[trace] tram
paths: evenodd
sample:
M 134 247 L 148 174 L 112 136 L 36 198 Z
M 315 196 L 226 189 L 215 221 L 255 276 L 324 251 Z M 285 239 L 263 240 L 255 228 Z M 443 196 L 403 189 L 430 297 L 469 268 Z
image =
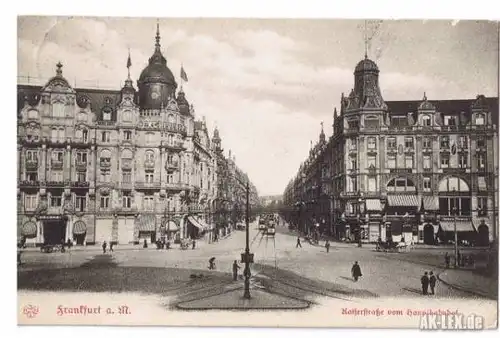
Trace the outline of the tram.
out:
M 274 221 L 269 221 L 269 222 L 266 228 L 265 233 L 268 236 L 274 236 L 276 232 L 275 225 Z

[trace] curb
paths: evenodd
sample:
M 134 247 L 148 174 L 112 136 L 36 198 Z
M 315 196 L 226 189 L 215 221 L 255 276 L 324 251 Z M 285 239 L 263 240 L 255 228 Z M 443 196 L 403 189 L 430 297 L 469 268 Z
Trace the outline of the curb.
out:
M 497 298 L 493 297 L 490 295 L 475 291 L 473 291 L 469 289 L 452 284 L 442 279 L 441 275 L 447 271 L 445 270 L 441 272 L 436 274 L 437 279 L 442 283 L 452 289 L 463 292 L 471 294 L 477 297 L 485 298 L 493 300 L 497 300 Z

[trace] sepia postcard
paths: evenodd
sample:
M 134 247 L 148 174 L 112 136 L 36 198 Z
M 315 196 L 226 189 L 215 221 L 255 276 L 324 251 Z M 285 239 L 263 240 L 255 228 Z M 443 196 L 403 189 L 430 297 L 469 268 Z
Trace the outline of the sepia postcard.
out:
M 404 328 L 427 330 L 470 330 L 497 329 L 498 321 L 499 23 L 490 21 L 412 20 L 151 18 L 18 16 L 17 125 L 17 317 L 19 325 L 239 326 L 261 327 Z

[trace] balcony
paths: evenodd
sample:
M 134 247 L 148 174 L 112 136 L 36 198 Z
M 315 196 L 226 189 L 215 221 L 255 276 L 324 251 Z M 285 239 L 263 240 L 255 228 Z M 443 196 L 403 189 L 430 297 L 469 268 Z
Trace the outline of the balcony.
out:
M 62 161 L 56 160 L 51 160 L 51 168 L 54 169 L 59 170 L 63 169 L 63 161 L 61 160 Z
M 77 171 L 83 171 L 85 172 L 87 170 L 88 164 L 86 161 L 76 161 L 75 166 Z
M 175 150 L 180 151 L 185 149 L 183 141 L 176 140 L 172 142 L 162 142 L 162 147 L 164 147 L 171 150 Z
M 103 168 L 107 168 L 111 167 L 111 163 L 110 159 L 106 159 L 106 160 L 101 159 L 100 162 L 100 167 Z
M 179 163 L 177 162 L 166 162 L 165 167 L 166 170 L 177 170 L 179 167 Z
M 169 122 L 165 123 L 164 122 L 163 127 L 164 131 L 170 132 L 177 133 L 185 134 L 187 130 L 185 125 L 181 124 L 173 123 L 167 123 Z
M 38 136 L 27 135 L 25 136 L 19 136 L 18 139 L 18 143 L 28 147 L 34 147 L 39 146 L 42 142 L 42 138 L 41 138 Z
M 121 161 L 121 165 L 122 169 L 126 169 L 128 170 L 132 169 L 132 159 L 122 159 Z
M 138 190 L 158 190 L 161 188 L 161 184 L 159 181 L 149 182 L 140 181 L 136 181 L 135 184 L 135 189 Z
M 131 190 L 133 188 L 133 184 L 130 182 L 121 182 L 120 184 L 120 188 L 123 190 Z
M 23 188 L 38 188 L 40 185 L 40 181 L 36 180 L 37 181 L 33 181 L 25 180 L 26 181 L 21 181 L 19 182 L 19 186 Z
M 46 187 L 49 188 L 64 188 L 65 186 L 69 186 L 69 182 L 61 181 L 46 181 Z
M 37 170 L 39 165 L 38 160 L 36 159 L 34 160 L 26 160 L 25 162 L 25 166 L 27 170 Z
M 458 168 L 443 168 L 443 173 L 448 174 L 462 174 L 466 173 L 466 168 L 460 168 L 456 167 Z
M 74 138 L 76 139 L 72 139 L 71 142 L 72 147 L 81 148 L 89 147 L 91 144 L 90 140 L 87 138 L 88 139 L 78 138 Z
M 90 183 L 87 181 L 72 181 L 71 184 L 71 188 L 80 189 L 88 189 L 90 187 Z
M 47 141 L 47 142 L 50 147 L 59 148 L 64 147 L 67 145 L 67 141 L 66 139 L 50 138 Z
M 178 182 L 179 183 L 163 183 L 162 186 L 167 190 L 177 191 L 180 190 L 186 190 L 190 187 L 187 184 Z
M 147 169 L 154 169 L 155 167 L 155 161 L 148 160 L 144 162 L 144 168 Z

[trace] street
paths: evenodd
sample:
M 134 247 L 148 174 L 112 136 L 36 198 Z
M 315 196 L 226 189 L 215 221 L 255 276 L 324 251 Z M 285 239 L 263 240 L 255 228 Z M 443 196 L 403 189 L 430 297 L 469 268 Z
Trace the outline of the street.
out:
M 275 238 L 262 236 L 255 223 L 250 226 L 251 252 L 255 253 L 255 261 L 252 265 L 252 288 L 264 288 L 296 296 L 300 294 L 306 299 L 313 300 L 317 297 L 348 298 L 414 296 L 420 296 L 420 278 L 424 271 L 434 271 L 438 276 L 436 298 L 478 298 L 473 285 L 466 290 L 439 282 L 439 275 L 444 271 L 442 259 L 444 253 L 438 250 L 417 250 L 406 253 L 389 253 L 377 252 L 371 247 L 358 248 L 353 244 L 338 243 L 332 242 L 330 252 L 326 252 L 321 240 L 319 245 L 313 245 L 301 239 L 302 248 L 296 248 L 297 236 L 285 227 L 279 225 Z M 44 254 L 34 249 L 26 250 L 22 256 L 23 263 L 18 272 L 18 286 L 20 290 L 81 291 L 109 292 L 118 291 L 135 291 L 147 293 L 179 295 L 197 290 L 203 293 L 221 286 L 240 285 L 243 279 L 233 283 L 231 274 L 233 261 L 238 259 L 241 275 L 245 266 L 240 262 L 240 254 L 244 251 L 245 231 L 235 231 L 227 238 L 211 244 L 199 240 L 194 250 L 181 250 L 176 246 L 168 252 L 151 247 L 144 250 L 141 246 L 117 246 L 114 252 L 103 254 L 98 247 L 77 248 L 65 253 Z M 359 262 L 363 275 L 357 283 L 352 280 L 350 270 L 355 260 Z M 208 261 L 209 257 L 216 257 L 216 271 L 208 271 Z M 472 272 L 458 271 L 454 278 L 467 278 Z M 486 298 L 495 299 L 497 294 L 488 294 Z

